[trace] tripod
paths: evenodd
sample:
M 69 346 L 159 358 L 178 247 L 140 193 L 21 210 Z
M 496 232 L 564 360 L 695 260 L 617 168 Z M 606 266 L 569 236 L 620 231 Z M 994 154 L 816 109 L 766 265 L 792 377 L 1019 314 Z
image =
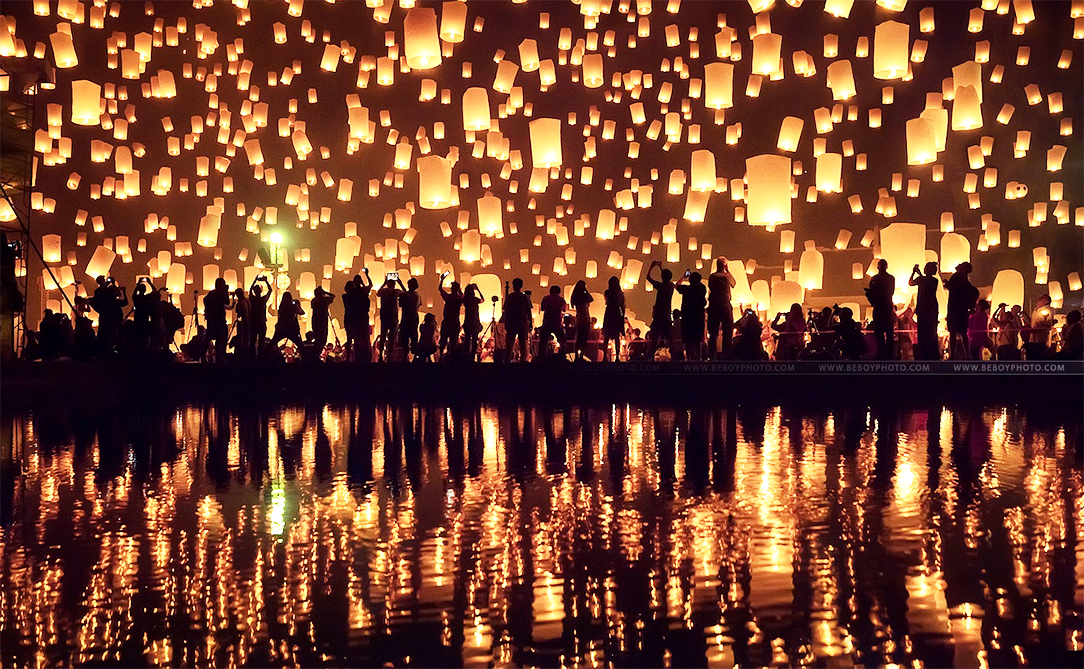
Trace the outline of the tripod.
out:
M 488 333 L 492 333 L 492 337 L 493 343 L 491 356 L 496 363 L 497 350 L 503 350 L 503 346 L 500 340 L 500 333 L 495 314 L 497 305 L 499 298 L 495 295 L 491 297 L 492 310 L 491 313 L 491 319 L 481 334 L 479 340 L 484 342 Z M 478 362 L 481 362 L 482 356 L 482 347 L 480 346 L 477 356 Z

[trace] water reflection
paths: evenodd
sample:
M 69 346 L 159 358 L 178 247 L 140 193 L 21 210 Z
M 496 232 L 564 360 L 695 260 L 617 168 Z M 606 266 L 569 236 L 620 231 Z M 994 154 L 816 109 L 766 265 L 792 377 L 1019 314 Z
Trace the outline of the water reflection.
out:
M 892 664 L 943 666 L 1079 665 L 1084 574 L 1084 510 L 1080 466 L 1080 423 L 1049 423 L 1007 409 L 955 412 L 946 409 L 817 413 L 766 407 L 673 410 L 630 406 L 542 408 L 538 407 L 292 406 L 270 411 L 190 406 L 97 416 L 68 412 L 32 413 L 3 420 L 3 526 L 0 532 L 0 660 L 5 666 L 101 663 L 172 665 L 589 665 L 682 666 Z

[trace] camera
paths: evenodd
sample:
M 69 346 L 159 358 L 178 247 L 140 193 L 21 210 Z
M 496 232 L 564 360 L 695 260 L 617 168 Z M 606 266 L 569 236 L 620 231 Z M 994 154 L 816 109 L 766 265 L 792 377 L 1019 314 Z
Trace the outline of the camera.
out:
M 399 275 L 397 271 L 392 271 L 394 272 L 389 272 L 385 275 L 386 280 L 390 280 L 394 281 L 399 279 Z

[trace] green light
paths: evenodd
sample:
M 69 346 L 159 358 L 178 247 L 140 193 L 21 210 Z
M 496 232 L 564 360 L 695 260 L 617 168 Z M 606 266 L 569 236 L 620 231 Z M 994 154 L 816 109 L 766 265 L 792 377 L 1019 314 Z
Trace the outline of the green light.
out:
M 282 234 L 277 231 L 271 233 L 270 238 L 271 243 L 278 245 L 282 243 L 283 239 Z

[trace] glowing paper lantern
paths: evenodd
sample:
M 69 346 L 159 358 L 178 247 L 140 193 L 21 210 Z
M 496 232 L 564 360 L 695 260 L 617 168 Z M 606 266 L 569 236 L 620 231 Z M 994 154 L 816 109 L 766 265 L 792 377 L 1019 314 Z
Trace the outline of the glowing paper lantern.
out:
M 692 152 L 690 190 L 703 192 L 714 190 L 716 183 L 716 166 L 714 154 L 709 150 L 701 149 Z
M 780 55 L 782 39 L 781 35 L 770 33 L 763 33 L 753 36 L 753 54 L 752 71 L 756 74 L 768 75 L 775 74 L 780 68 Z
M 464 126 L 464 130 L 471 131 L 489 130 L 491 122 L 490 108 L 487 89 L 480 87 L 471 87 L 465 91 L 462 99 Z
M 59 30 L 50 35 L 50 43 L 53 50 L 55 64 L 57 68 L 62 69 L 71 68 L 78 65 L 78 58 L 73 43 L 72 36 L 68 33 Z
M 806 248 L 800 257 L 799 266 L 799 282 L 802 287 L 807 290 L 819 289 L 822 287 L 823 275 L 823 255 L 814 248 Z
M 887 21 L 876 26 L 875 30 L 874 51 L 874 76 L 878 79 L 894 79 L 901 78 L 907 73 L 910 49 L 909 38 L 909 25 L 893 21 Z
M 789 152 L 793 152 L 797 150 L 801 135 L 804 125 L 804 121 L 800 118 L 788 116 L 783 119 L 780 130 L 777 142 L 777 147 L 781 150 Z
M 983 102 L 983 88 L 981 66 L 978 62 L 972 61 L 967 61 L 952 68 L 952 84 L 955 91 L 961 87 L 968 86 L 974 87 L 979 102 Z
M 488 237 L 498 236 L 503 234 L 503 204 L 501 200 L 493 195 L 488 194 L 477 200 L 477 211 L 479 219 L 479 231 L 484 235 Z
M 940 247 L 940 260 L 943 271 L 950 271 L 960 263 L 970 261 L 971 247 L 967 238 L 962 235 L 952 232 L 948 232 L 942 236 Z
M 856 94 L 856 89 L 852 67 L 850 61 L 846 59 L 832 62 L 827 69 L 827 79 L 829 88 L 832 90 L 833 100 L 846 100 L 852 97 Z
M 98 246 L 86 268 L 86 274 L 92 278 L 99 276 L 108 276 L 111 266 L 116 258 L 116 254 L 104 246 Z
M 951 126 L 954 131 L 970 130 L 982 127 L 982 118 L 981 103 L 974 87 L 969 85 L 964 87 L 957 87 L 952 107 Z
M 61 246 L 61 236 L 56 234 L 43 235 L 42 242 L 42 256 L 45 263 L 57 263 L 61 262 L 62 253 Z
M 824 11 L 829 13 L 838 18 L 848 18 L 855 0 L 826 0 L 825 4 Z
M 582 81 L 585 87 L 590 88 L 598 88 L 602 86 L 605 80 L 604 77 L 602 55 L 597 53 L 587 54 L 583 57 L 582 67 L 583 72 Z
M 842 154 L 832 153 L 825 153 L 817 158 L 816 169 L 816 187 L 818 191 L 825 192 L 842 192 L 841 174 L 843 157 Z
M 772 226 L 791 222 L 791 159 L 783 156 L 764 154 L 746 159 L 746 176 L 747 190 L 745 199 L 748 208 L 747 221 L 752 225 L 765 225 Z
M 777 282 L 771 286 L 770 303 L 770 314 L 783 313 L 788 312 L 792 304 L 804 304 L 804 288 L 800 282 L 786 280 Z
M 1002 269 L 995 276 L 989 298 L 990 302 L 994 308 L 1003 303 L 1009 306 L 1019 305 L 1024 306 L 1024 277 L 1019 271 L 1011 269 Z
M 440 39 L 450 43 L 459 43 L 464 39 L 467 8 L 466 4 L 458 1 L 447 1 L 442 4 L 440 31 Z
M 704 65 L 704 100 L 706 108 L 718 110 L 733 107 L 733 84 L 734 66 L 729 63 L 715 62 Z
M 439 66 L 441 62 L 441 51 L 438 35 L 436 13 L 432 8 L 424 7 L 415 7 L 408 10 L 404 20 L 404 50 L 408 66 L 413 69 L 424 70 Z
M 561 137 L 561 120 L 552 118 L 540 118 L 530 121 L 529 126 L 532 156 L 533 168 L 547 168 L 560 167 L 562 162 Z
M 425 209 L 443 209 L 452 205 L 451 163 L 445 158 L 433 155 L 419 157 L 417 164 L 417 168 L 419 175 L 419 206 Z
M 89 126 L 98 125 L 101 113 L 101 86 L 91 81 L 83 80 L 72 80 L 71 85 L 72 92 L 71 115 L 71 122 L 77 125 Z
M 926 229 L 924 225 L 913 223 L 894 223 L 880 230 L 880 241 L 881 257 L 889 263 L 888 271 L 897 277 L 897 287 L 904 283 L 900 277 L 908 273 L 915 264 L 923 265 L 926 257 L 925 249 Z
M 907 150 L 907 159 L 908 165 L 922 165 L 931 163 L 936 160 L 937 153 L 934 124 L 928 118 L 920 118 L 908 120 L 905 125 Z

